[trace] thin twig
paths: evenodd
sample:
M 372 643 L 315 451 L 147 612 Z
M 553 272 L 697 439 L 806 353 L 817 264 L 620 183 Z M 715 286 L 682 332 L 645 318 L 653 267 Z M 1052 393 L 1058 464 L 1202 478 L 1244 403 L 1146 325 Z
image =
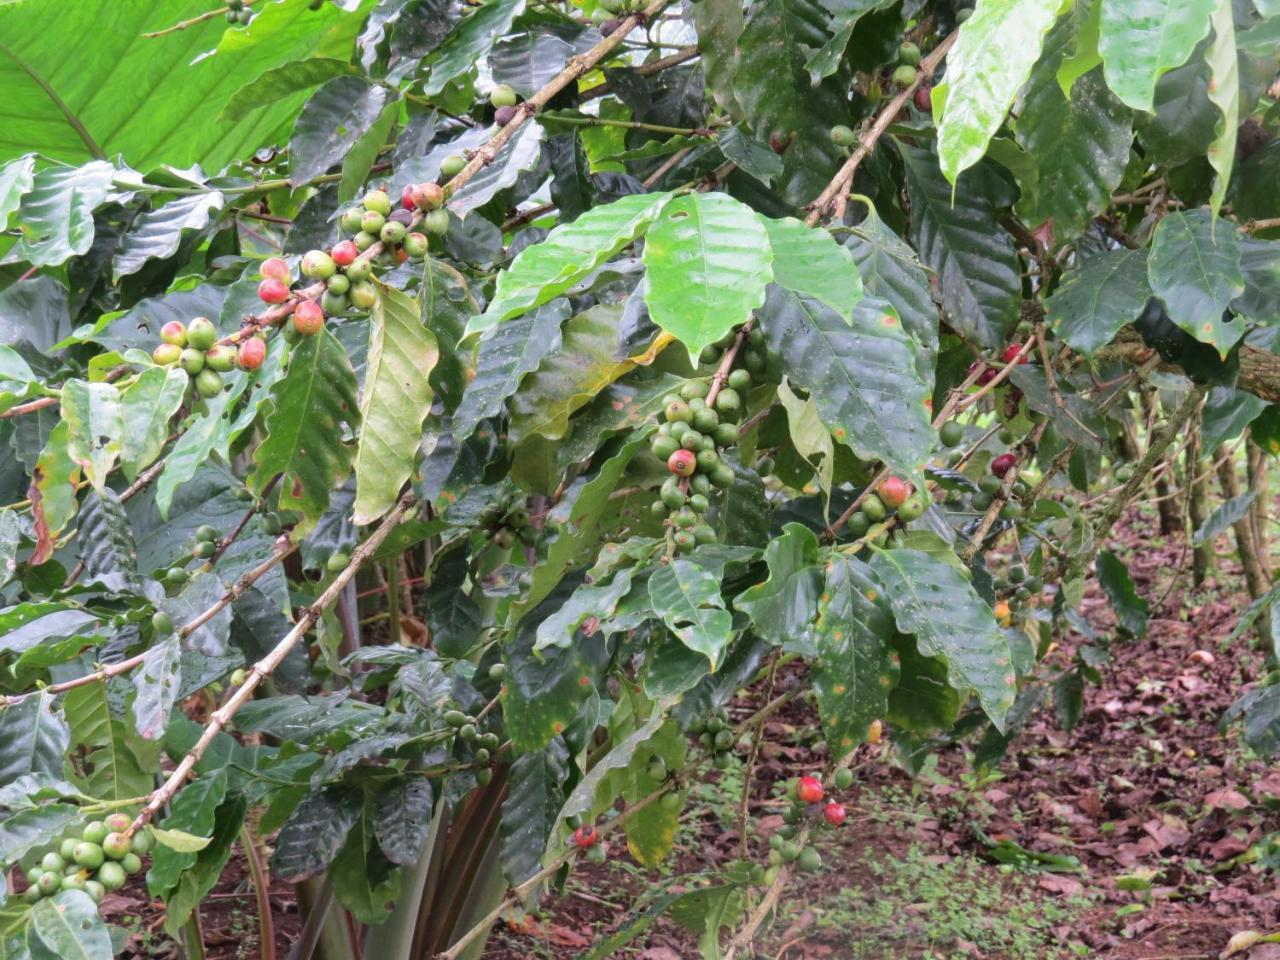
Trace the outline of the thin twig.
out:
M 156 38 L 177 32 L 226 14 L 231 8 L 224 5 L 160 30 L 141 34 L 143 38 Z M 243 7 L 250 7 L 256 0 L 245 0 Z

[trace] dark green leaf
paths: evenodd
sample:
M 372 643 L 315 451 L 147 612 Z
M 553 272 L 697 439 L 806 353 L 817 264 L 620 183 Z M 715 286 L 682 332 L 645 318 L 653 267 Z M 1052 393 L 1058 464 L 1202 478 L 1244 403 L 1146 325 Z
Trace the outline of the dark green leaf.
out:
M 111 164 L 93 160 L 81 167 L 50 166 L 36 172 L 31 190 L 22 198 L 15 220 L 23 234 L 19 249 L 23 258 L 33 266 L 56 266 L 75 256 L 85 255 L 90 248 L 95 237 L 94 211 L 105 201 L 116 171 Z M 8 53 L 7 49 L 0 47 L 0 54 Z
M 340 163 L 363 133 L 371 127 L 381 114 L 387 102 L 387 90 L 379 85 L 371 85 L 363 77 L 339 76 L 324 83 L 308 100 L 296 122 L 289 143 L 290 172 L 295 181 L 312 179 Z
M 52 897 L 41 900 L 32 908 L 27 943 L 32 960 L 110 960 L 115 954 L 108 929 L 99 913 L 97 906 L 87 893 L 77 890 L 65 890 Z
M 434 96 L 442 92 L 450 81 L 470 70 L 487 55 L 497 39 L 509 30 L 514 20 L 524 9 L 524 0 L 496 0 L 481 6 L 470 16 L 459 21 L 429 59 L 430 74 L 424 88 L 425 96 Z
M 545 130 L 540 124 L 530 121 L 522 125 L 510 140 L 503 145 L 491 163 L 484 167 L 451 196 L 448 208 L 460 217 L 487 203 L 501 191 L 514 185 L 522 174 L 535 168 L 539 161 Z
M 720 579 L 693 559 L 674 559 L 670 563 L 658 566 L 649 578 L 648 584 L 650 601 L 654 610 L 667 626 L 688 648 L 706 656 L 714 672 L 732 636 L 732 617 L 725 608 L 720 589 Z
M 822 579 L 817 538 L 811 530 L 797 523 L 788 523 L 781 534 L 769 542 L 764 551 L 764 557 L 769 573 L 768 579 L 745 590 L 734 601 L 734 608 L 746 613 L 750 618 L 757 634 L 771 643 L 807 653 L 814 649 L 813 622 L 817 613 Z
M 768 145 L 759 141 L 738 127 L 734 127 L 727 130 L 719 136 L 717 142 L 724 156 L 735 164 L 738 168 L 766 185 L 771 184 L 783 171 L 783 161 Z
M 370 811 L 371 802 L 367 799 L 361 812 L 352 826 L 345 843 L 330 866 L 328 877 L 334 888 L 335 897 L 357 922 L 368 924 L 380 924 L 388 919 L 391 905 L 400 895 L 401 873 L 382 853 L 375 839 L 376 826 Z
M 430 780 L 409 774 L 389 785 L 380 787 L 375 800 L 373 828 L 380 848 L 387 859 L 396 864 L 407 865 L 413 864 L 422 856 L 427 841 L 433 814 L 433 792 Z
M 342 848 L 352 828 L 361 817 L 363 805 L 358 795 L 337 790 L 326 790 L 308 794 L 292 813 L 279 834 L 271 861 L 272 874 L 282 880 L 296 881 L 318 874 L 331 864 Z
M 55 700 L 51 694 L 39 693 L 0 710 L 0 785 L 8 783 L 25 774 L 43 774 L 60 777 L 63 770 L 63 763 L 70 746 L 70 731 L 61 713 L 54 710 Z
M 554 737 L 545 748 L 527 753 L 517 759 L 509 771 L 507 796 L 502 806 L 501 823 L 501 859 L 504 876 L 511 885 L 522 883 L 540 869 L 542 856 L 558 820 L 558 816 L 565 799 L 565 788 L 569 780 L 569 754 L 562 738 Z
M 1100 584 L 1107 595 L 1116 614 L 1119 625 L 1129 635 L 1140 638 L 1146 635 L 1149 618 L 1149 604 L 1138 594 L 1124 562 L 1108 550 L 1099 552 L 1096 565 Z
M 1100 253 L 1086 260 L 1082 267 L 1068 274 L 1045 304 L 1046 318 L 1057 335 L 1086 356 L 1110 342 L 1122 327 L 1138 318 L 1151 296 L 1147 275 L 1146 251 L 1121 249 Z
M 1246 515 L 1256 496 L 1256 491 L 1249 491 L 1245 493 L 1227 500 L 1217 507 L 1201 527 L 1194 531 L 1192 542 L 1196 546 L 1211 542 Z
M 181 789 L 171 804 L 169 813 L 160 825 L 167 830 L 177 830 L 203 839 L 212 836 L 216 821 L 216 811 L 227 795 L 229 773 L 224 767 L 204 774 Z M 181 852 L 159 843 L 153 850 L 151 867 L 147 875 L 147 887 L 154 894 L 165 895 L 178 888 L 184 870 L 188 870 L 197 860 L 196 852 Z
M 1204 209 L 1171 213 L 1160 221 L 1154 232 L 1148 266 L 1149 279 L 1153 292 L 1163 302 L 1171 320 L 1193 337 L 1215 348 L 1223 358 L 1244 333 L 1244 323 L 1224 315 L 1231 301 L 1244 291 L 1239 234 L 1232 223 L 1217 218 Z
M 292 62 L 265 71 L 238 89 L 224 105 L 218 119 L 218 123 L 232 123 L 244 118 L 267 102 L 275 101 L 290 94 L 308 90 L 335 77 L 354 73 L 355 68 L 348 61 L 331 58 L 314 57 Z
M 139 217 L 126 235 L 113 261 L 113 279 L 118 282 L 121 277 L 137 273 L 151 259 L 167 259 L 177 253 L 186 232 L 204 230 L 209 226 L 211 219 L 224 206 L 224 197 L 220 192 L 211 191 L 175 199 Z

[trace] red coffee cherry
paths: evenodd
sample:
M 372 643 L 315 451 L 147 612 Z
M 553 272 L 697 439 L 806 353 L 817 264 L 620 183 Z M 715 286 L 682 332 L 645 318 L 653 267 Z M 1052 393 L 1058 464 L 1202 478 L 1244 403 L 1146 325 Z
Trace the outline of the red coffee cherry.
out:
M 846 810 L 842 804 L 835 802 L 829 802 L 824 806 L 823 813 L 824 818 L 833 826 L 840 826 L 846 821 Z
M 1002 361 L 1006 364 L 1010 363 L 1018 356 L 1019 352 L 1022 348 L 1022 344 L 1014 343 L 1010 343 L 1003 351 L 1001 357 Z M 1029 363 L 1029 354 L 1023 354 L 1019 360 L 1019 365 Z
M 277 304 L 282 303 L 288 299 L 290 295 L 289 287 L 282 281 L 275 279 L 265 279 L 259 284 L 258 295 L 263 301 L 270 304 Z
M 877 493 L 882 502 L 891 509 L 897 509 L 907 500 L 911 493 L 912 489 L 911 485 L 901 478 L 896 476 L 890 476 L 880 483 L 877 489 Z
M 237 362 L 242 370 L 251 371 L 258 369 L 265 359 L 267 348 L 265 341 L 258 337 L 251 337 L 241 343 L 238 351 Z
M 289 265 L 284 259 L 277 257 L 272 257 L 263 262 L 260 268 L 260 273 L 262 277 L 288 283 L 291 277 L 291 271 Z
M 584 825 L 577 828 L 573 835 L 573 843 L 582 850 L 593 846 L 599 842 L 599 835 L 597 830 L 594 825 Z
M 350 265 L 359 255 L 359 249 L 353 241 L 349 240 L 342 240 L 333 247 L 331 254 L 333 260 L 336 265 L 340 267 L 345 267 Z
M 1017 465 L 1017 457 L 1011 453 L 1005 453 L 996 457 L 991 461 L 990 468 L 991 472 L 996 476 L 1002 478 L 1012 469 Z
M 667 461 L 669 471 L 681 477 L 688 477 L 693 475 L 697 466 L 696 456 L 693 451 L 682 448 L 671 454 Z
M 298 303 L 294 313 L 294 328 L 300 335 L 311 336 L 320 332 L 324 325 L 324 312 L 319 303 L 313 300 L 304 299 Z
M 815 776 L 805 776 L 800 778 L 797 787 L 797 798 L 806 803 L 817 803 L 821 801 L 824 795 L 824 791 L 821 781 Z

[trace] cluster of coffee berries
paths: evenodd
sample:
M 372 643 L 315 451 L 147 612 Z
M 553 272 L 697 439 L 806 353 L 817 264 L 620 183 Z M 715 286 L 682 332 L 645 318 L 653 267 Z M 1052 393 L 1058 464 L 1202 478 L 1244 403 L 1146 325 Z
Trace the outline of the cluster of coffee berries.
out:
M 856 539 L 865 535 L 873 524 L 881 523 L 893 515 L 901 524 L 909 523 L 921 517 L 929 505 L 931 499 L 927 489 L 916 490 L 913 485 L 900 477 L 891 474 L 878 484 L 875 491 L 865 496 L 858 510 L 852 514 L 846 524 L 847 532 Z
M 507 495 L 484 508 L 481 512 L 478 519 L 482 534 L 500 549 L 506 550 L 515 547 L 519 542 L 529 547 L 537 543 L 537 530 L 532 526 L 529 513 L 522 498 L 514 495 Z
M 891 82 L 896 86 L 904 88 L 910 86 L 916 82 L 918 73 L 917 68 L 921 61 L 921 50 L 914 42 L 906 41 L 899 46 L 897 63 L 891 75 Z
M 723 383 L 692 379 L 664 398 L 664 420 L 651 440 L 652 453 L 665 463 L 671 476 L 664 481 L 651 508 L 654 515 L 665 519 L 673 546 L 684 553 L 716 539 L 715 531 L 705 518 L 713 490 L 729 487 L 736 477 L 732 467 L 722 459 L 722 452 L 737 445 L 739 436 L 738 422 L 743 408 L 743 394 L 753 381 L 750 366 L 763 370 L 762 335 L 753 330 L 745 349 L 737 355 L 743 365 L 728 371 Z M 719 363 L 724 349 L 737 337 L 735 332 L 705 350 L 700 360 L 703 364 Z
M 595 825 L 582 822 L 581 817 L 574 815 L 567 818 L 566 823 L 573 831 L 571 841 L 578 850 L 583 851 L 588 862 L 599 864 L 604 863 L 607 857 L 607 852 Z
M 142 858 L 153 846 L 150 833 L 140 832 L 130 837 L 127 832 L 133 819 L 124 814 L 113 814 L 100 821 L 89 822 L 82 831 L 80 839 L 69 838 L 62 841 L 57 851 L 50 850 L 25 873 L 28 885 L 22 896 L 26 903 L 31 904 L 62 891 L 77 890 L 85 892 L 97 903 L 108 893 L 124 887 L 128 876 L 139 873 L 143 868 Z
M 1022 347 L 1022 343 L 1010 343 L 1003 350 L 1000 357 L 1000 362 L 996 364 L 981 360 L 975 361 L 970 367 L 970 373 L 979 372 L 976 382 L 978 386 L 985 386 L 993 380 L 1004 366 L 1012 362 L 1017 358 L 1019 365 L 1026 364 L 1030 361 L 1029 353 L 1024 353 L 1019 357 Z
M 1004 613 L 1008 619 L 1016 612 L 1036 604 L 1044 590 L 1044 581 L 1040 576 L 1030 574 L 1021 563 L 1011 562 L 1003 577 L 996 578 L 993 585 L 997 593 L 1004 593 L 1008 596 L 1000 602 L 1004 605 L 1004 610 L 997 610 L 997 616 Z
M 480 732 L 478 719 L 457 709 L 451 709 L 444 713 L 443 718 L 446 725 L 454 730 L 457 741 L 471 746 L 473 762 L 481 768 L 475 771 L 476 782 L 480 785 L 486 785 L 492 780 L 493 772 L 489 765 L 493 754 L 501 744 L 501 739 L 496 732 Z
M 494 124 L 500 127 L 506 126 L 515 118 L 517 111 L 516 105 L 519 101 L 519 96 L 516 90 L 508 84 L 502 83 L 495 86 L 490 93 L 489 102 L 494 108 Z
M 711 752 L 714 765 L 717 769 L 726 769 L 730 766 L 734 749 L 738 738 L 729 719 L 728 711 L 722 706 L 712 711 L 706 720 L 694 725 L 690 732 L 696 735 L 701 745 Z
M 196 531 L 190 554 L 190 559 L 207 560 L 213 557 L 217 551 L 220 539 L 217 529 L 208 525 L 201 525 Z M 159 579 L 166 585 L 178 589 L 186 585 L 191 575 L 183 565 L 173 565 L 160 574 Z M 158 635 L 166 635 L 173 630 L 172 620 L 167 614 L 157 613 L 158 620 L 153 617 L 153 625 Z
M 769 838 L 769 851 L 766 868 L 758 866 L 752 869 L 752 883 L 772 883 L 782 865 L 795 862 L 800 869 L 810 872 L 821 869 L 822 861 L 818 850 L 812 845 L 801 846 L 798 840 L 802 826 L 807 822 L 814 824 L 825 823 L 833 827 L 840 827 L 847 820 L 847 812 L 842 804 L 828 798 L 822 782 L 817 776 L 807 775 L 785 784 L 785 791 L 790 804 L 783 814 L 784 823 Z M 847 789 L 853 782 L 852 772 L 842 767 L 833 776 L 833 784 L 840 789 Z
M 225 0 L 226 4 L 226 19 L 229 23 L 241 25 L 248 25 L 251 21 L 253 17 L 253 11 L 245 4 L 245 0 Z
M 232 369 L 237 363 L 237 353 L 232 347 L 218 343 L 216 326 L 206 317 L 195 317 L 188 325 L 176 320 L 165 323 L 160 332 L 161 343 L 153 349 L 152 358 L 156 364 L 164 366 L 178 365 L 187 373 L 194 388 L 203 398 L 214 398 L 225 388 L 222 374 Z

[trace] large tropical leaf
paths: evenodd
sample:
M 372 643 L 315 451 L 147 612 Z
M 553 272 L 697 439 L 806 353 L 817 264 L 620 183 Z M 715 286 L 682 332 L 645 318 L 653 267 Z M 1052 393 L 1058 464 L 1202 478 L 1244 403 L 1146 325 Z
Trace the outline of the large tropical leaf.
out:
M 1217 0 L 1097 0 L 1101 10 L 1098 50 L 1105 68 L 1107 85 L 1121 101 L 1135 109 L 1152 112 L 1157 82 L 1162 74 L 1186 62 L 1199 42 L 1209 32 L 1211 15 Z
M 827 231 L 807 227 L 798 219 L 786 218 L 777 220 L 765 218 L 764 223 L 773 255 L 773 279 L 779 285 L 796 293 L 822 301 L 849 322 L 862 295 L 862 284 L 857 267 L 850 252 L 836 243 Z

